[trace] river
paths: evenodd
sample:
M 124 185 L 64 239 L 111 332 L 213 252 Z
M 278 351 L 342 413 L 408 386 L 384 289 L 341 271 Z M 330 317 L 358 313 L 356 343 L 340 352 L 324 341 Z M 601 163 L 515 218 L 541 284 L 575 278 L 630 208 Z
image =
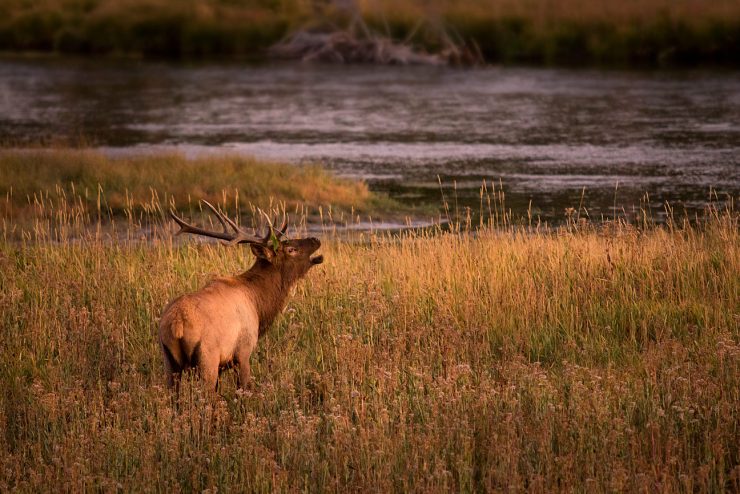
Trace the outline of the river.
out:
M 203 153 L 236 153 L 296 163 L 319 162 L 343 176 L 362 178 L 373 188 L 407 203 L 442 204 L 441 180 L 447 200 L 479 210 L 482 180 L 502 184 L 514 216 L 527 216 L 551 222 L 563 221 L 566 208 L 583 206 L 592 218 L 611 218 L 616 213 L 632 216 L 636 208 L 649 206 L 658 220 L 667 201 L 681 214 L 703 209 L 712 194 L 719 201 L 740 197 L 740 71 L 642 71 L 496 67 L 473 69 L 410 67 L 215 64 L 197 65 L 133 62 L 95 62 L 79 60 L 0 60 L 0 139 L 18 146 L 50 139 L 85 139 L 110 155 L 175 149 L 192 156 Z

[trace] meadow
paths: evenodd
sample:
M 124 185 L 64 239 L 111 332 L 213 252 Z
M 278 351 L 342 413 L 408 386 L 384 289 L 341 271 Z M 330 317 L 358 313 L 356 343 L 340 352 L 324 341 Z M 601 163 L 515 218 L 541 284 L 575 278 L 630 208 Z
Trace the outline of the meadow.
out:
M 0 211 L 7 224 L 12 217 L 11 232 L 20 232 L 18 225 L 30 227 L 41 211 L 45 217 L 94 211 L 97 219 L 128 218 L 129 226 L 136 222 L 139 228 L 146 226 L 155 218 L 159 219 L 168 209 L 176 207 L 200 211 L 199 200 L 205 199 L 240 217 L 257 218 L 257 208 L 268 210 L 281 207 L 299 215 L 320 220 L 325 212 L 329 221 L 334 221 L 333 215 L 337 213 L 337 221 L 351 222 L 355 213 L 376 213 L 388 215 L 402 207 L 394 201 L 370 192 L 363 182 L 338 179 L 316 164 L 297 167 L 282 163 L 268 162 L 238 156 L 222 155 L 203 156 L 191 159 L 176 153 L 164 153 L 110 157 L 87 148 L 32 147 L 25 149 L 0 149 L 0 196 L 6 199 L 0 203 Z M 114 221 L 107 221 L 108 226 L 115 225 Z
M 43 193 L 27 194 L 28 208 L 19 208 L 5 192 L 0 250 L 0 387 L 0 491 L 185 491 L 220 492 L 561 491 L 715 492 L 740 489 L 740 241 L 737 211 L 711 209 L 697 222 L 674 220 L 665 225 L 571 221 L 559 229 L 535 230 L 492 215 L 474 232 L 462 221 L 451 228 L 390 234 L 367 232 L 339 238 L 330 227 L 322 237 L 325 263 L 310 273 L 251 359 L 256 386 L 251 392 L 236 392 L 233 373 L 224 374 L 217 400 L 200 389 L 197 379 L 189 379 L 177 408 L 165 387 L 155 325 L 161 309 L 173 297 L 198 287 L 214 275 L 241 272 L 253 261 L 248 250 L 173 236 L 174 227 L 164 214 L 170 197 L 198 192 L 194 181 L 165 180 L 117 213 L 106 207 L 106 188 L 89 186 L 103 199 L 90 201 L 50 167 L 41 166 L 43 181 L 17 180 L 29 190 L 42 183 Z M 281 199 L 304 205 L 291 217 L 301 230 L 316 204 L 305 188 L 286 192 Z M 159 156 L 156 169 L 174 166 L 169 178 L 184 176 L 185 159 Z M 228 180 L 223 192 L 250 187 L 250 181 Z M 321 181 L 336 187 L 349 186 L 325 173 Z M 98 180 L 121 171 L 103 166 Z M 137 189 L 118 176 L 116 187 Z M 248 160 L 244 168 L 268 166 Z
M 174 2 L 163 0 L 48 0 L 31 2 L 24 0 L 5 0 L 0 6 L 0 51 L 193 59 L 212 58 L 261 58 L 268 47 L 297 29 L 333 26 L 349 27 L 356 12 L 377 31 L 434 51 L 442 49 L 450 38 L 479 50 L 488 62 L 551 64 L 634 64 L 653 65 L 737 64 L 737 53 L 740 46 L 740 4 L 733 0 L 682 0 L 629 0 L 620 2 L 577 0 L 554 2 L 547 0 L 448 0 L 391 2 L 386 0 L 361 0 L 342 10 L 333 3 L 302 0 L 192 0 Z

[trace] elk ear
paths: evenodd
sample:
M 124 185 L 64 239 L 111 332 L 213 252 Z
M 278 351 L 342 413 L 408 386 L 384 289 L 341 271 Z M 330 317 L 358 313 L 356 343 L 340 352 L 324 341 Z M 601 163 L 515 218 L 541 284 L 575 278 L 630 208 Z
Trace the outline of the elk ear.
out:
M 267 260 L 267 261 L 272 262 L 273 258 L 275 257 L 275 253 L 273 249 L 268 246 L 257 244 L 250 244 L 251 251 L 255 257 Z

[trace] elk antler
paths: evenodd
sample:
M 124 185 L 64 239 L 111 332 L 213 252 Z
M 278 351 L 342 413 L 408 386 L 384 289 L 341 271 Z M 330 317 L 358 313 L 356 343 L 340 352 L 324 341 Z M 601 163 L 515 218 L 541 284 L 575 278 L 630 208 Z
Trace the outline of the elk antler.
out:
M 235 222 L 222 213 L 210 203 L 205 200 L 201 200 L 215 215 L 223 227 L 223 232 L 211 231 L 189 224 L 175 214 L 174 210 L 170 210 L 170 214 L 173 219 L 181 228 L 176 235 L 184 233 L 189 233 L 222 240 L 231 245 L 242 243 L 246 243 L 266 245 L 273 235 L 278 239 L 284 235 L 287 229 L 288 221 L 285 215 L 280 229 L 275 230 L 272 223 L 264 212 L 260 211 L 267 219 L 269 227 L 269 231 L 265 237 L 261 237 L 249 233 L 239 228 Z M 229 232 L 230 227 L 233 233 Z
M 266 235 L 263 239 L 263 242 L 266 243 L 271 239 L 273 235 L 279 240 L 285 233 L 287 229 L 288 223 L 287 217 L 284 210 L 283 215 L 283 221 L 280 228 L 276 230 L 272 222 L 269 217 L 263 210 L 259 209 L 259 211 L 265 218 L 268 224 L 269 229 Z

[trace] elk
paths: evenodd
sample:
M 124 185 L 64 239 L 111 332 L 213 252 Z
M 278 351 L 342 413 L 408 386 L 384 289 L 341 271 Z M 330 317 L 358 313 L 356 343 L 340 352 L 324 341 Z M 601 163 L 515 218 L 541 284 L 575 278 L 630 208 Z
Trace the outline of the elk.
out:
M 216 391 L 220 371 L 233 366 L 237 367 L 239 388 L 246 389 L 251 386 L 250 358 L 259 338 L 265 334 L 278 314 L 283 310 L 292 287 L 307 274 L 310 268 L 323 262 L 323 255 L 311 256 L 321 247 L 318 238 L 308 238 L 288 240 L 285 236 L 288 221 L 285 216 L 281 227 L 276 230 L 266 214 L 269 229 L 265 237 L 248 233 L 204 199 L 204 204 L 213 212 L 223 228 L 223 232 L 211 231 L 186 223 L 171 210 L 170 215 L 180 228 L 177 235 L 186 233 L 219 239 L 228 245 L 248 244 L 256 259 L 251 267 L 240 275 L 215 278 L 197 291 L 177 297 L 165 307 L 159 322 L 159 340 L 167 373 L 168 386 L 178 391 L 182 372 L 192 368 L 197 370 L 206 386 Z

